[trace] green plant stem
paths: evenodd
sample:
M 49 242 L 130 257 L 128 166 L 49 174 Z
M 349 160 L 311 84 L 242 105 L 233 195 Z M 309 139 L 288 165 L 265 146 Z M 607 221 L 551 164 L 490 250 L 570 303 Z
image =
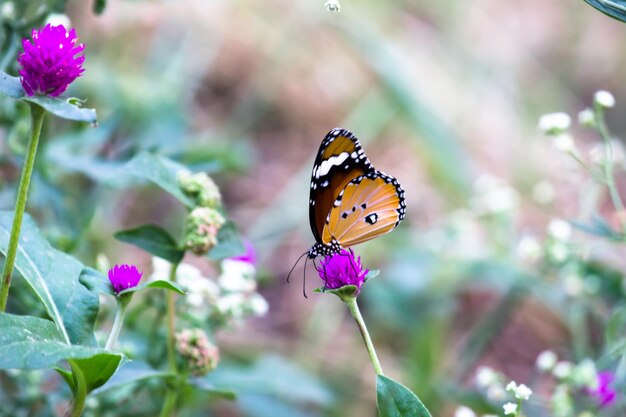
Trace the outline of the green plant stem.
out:
M 384 375 L 374 347 L 366 326 L 360 311 L 355 297 L 351 297 L 344 300 L 356 322 L 362 336 L 375 371 L 377 375 Z
M 23 216 L 26 206 L 28 191 L 33 169 L 41 130 L 45 114 L 45 110 L 41 107 L 35 104 L 30 104 L 31 110 L 31 135 L 19 184 L 9 244 L 4 265 L 2 272 L 2 278 L 0 286 L 0 312 L 5 312 L 15 259 L 17 251 Z
M 614 154 L 613 144 L 604 117 L 603 109 L 598 105 L 596 105 L 594 110 L 597 130 L 604 142 L 605 146 L 605 159 L 603 164 L 604 172 L 604 180 L 607 186 L 614 207 L 617 212 L 619 224 L 620 224 L 623 234 L 626 234 L 626 224 L 624 220 L 625 213 L 623 203 L 616 186 L 613 170 L 613 152 Z
M 176 363 L 175 340 L 175 295 L 173 291 L 166 291 L 167 327 L 168 327 L 167 346 L 168 368 L 173 377 L 178 378 L 178 371 Z M 175 406 L 178 394 L 177 389 L 171 386 L 168 386 L 167 394 L 162 407 L 160 417 L 166 417 L 173 416 L 175 411 Z M 176 282 L 176 272 L 179 264 L 177 263 L 172 265 L 172 268 L 170 272 L 170 282 Z
M 105 345 L 106 350 L 112 349 L 118 338 L 120 331 L 122 327 L 127 307 L 132 297 L 132 293 L 122 295 L 120 298 L 117 298 L 117 309 L 112 329 L 108 339 Z

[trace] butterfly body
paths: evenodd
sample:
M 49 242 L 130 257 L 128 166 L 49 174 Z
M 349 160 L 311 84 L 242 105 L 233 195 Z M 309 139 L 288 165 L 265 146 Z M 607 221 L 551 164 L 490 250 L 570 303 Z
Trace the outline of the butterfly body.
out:
M 311 258 L 339 253 L 341 249 L 369 240 L 393 230 L 405 216 L 404 191 L 396 179 L 375 169 L 367 157 L 356 136 L 348 130 L 337 128 L 330 131 L 322 142 L 313 167 L 310 188 L 309 213 L 310 226 L 316 241 L 306 254 Z

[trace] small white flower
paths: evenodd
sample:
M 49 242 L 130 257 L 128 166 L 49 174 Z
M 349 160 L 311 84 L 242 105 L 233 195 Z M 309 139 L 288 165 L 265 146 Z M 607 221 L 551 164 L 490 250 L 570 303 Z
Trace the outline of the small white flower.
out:
M 521 400 L 528 400 L 532 394 L 532 390 L 524 384 L 520 384 L 515 390 L 515 398 Z
M 541 245 L 539 243 L 534 237 L 528 236 L 524 236 L 519 242 L 517 246 L 517 255 L 521 261 L 532 263 L 536 261 L 540 258 L 542 251 Z
M 469 408 L 464 406 L 459 406 L 456 410 L 454 414 L 454 417 L 477 417 L 475 412 Z
M 564 290 L 566 294 L 572 297 L 577 297 L 581 295 L 584 289 L 584 283 L 582 279 L 579 275 L 574 273 L 571 273 L 565 276 L 563 280 L 563 284 Z
M 504 400 L 507 396 L 506 392 L 500 384 L 493 384 L 487 389 L 486 396 L 490 401 L 496 402 Z
M 242 318 L 244 313 L 244 305 L 246 301 L 244 295 L 239 293 L 234 293 L 232 294 L 228 294 L 222 297 L 220 297 L 215 306 L 219 312 L 226 315 L 230 315 L 237 319 Z
M 554 147 L 561 152 L 568 154 L 575 153 L 576 151 L 576 146 L 572 136 L 568 133 L 561 133 L 554 137 L 553 142 Z
M 153 271 L 150 277 L 150 280 L 169 280 L 169 277 L 171 269 L 171 264 L 167 261 L 161 258 L 157 257 L 153 257 L 152 260 Z
M 64 27 L 69 28 L 72 26 L 71 22 L 68 16 L 64 14 L 58 14 L 55 13 L 48 15 L 46 19 L 46 23 L 48 23 L 53 26 L 63 25 Z
M 532 196 L 535 201 L 540 204 L 545 205 L 552 203 L 554 200 L 555 195 L 555 191 L 554 187 L 550 182 L 546 181 L 541 181 L 533 186 L 532 191 Z
M 569 115 L 565 113 L 560 112 L 543 115 L 539 120 L 539 128 L 545 133 L 549 135 L 553 135 L 557 134 L 562 133 L 570 127 L 571 123 L 571 119 Z
M 512 392 L 516 390 L 517 389 L 517 385 L 515 381 L 511 381 L 507 384 L 506 389 L 506 390 Z
M 597 91 L 594 95 L 594 102 L 598 105 L 605 108 L 610 108 L 614 107 L 615 103 L 615 99 L 613 95 L 609 92 L 604 90 L 599 90 L 601 91 Z
M 507 415 L 512 415 L 516 413 L 518 405 L 510 402 L 507 403 L 503 405 L 504 414 Z
M 561 361 L 556 364 L 552 371 L 554 376 L 559 379 L 563 379 L 567 378 L 571 375 L 573 367 L 572 363 L 565 361 Z
M 598 381 L 598 376 L 596 367 L 594 362 L 590 359 L 586 358 L 577 365 L 572 372 L 573 380 L 579 385 L 588 387 L 592 389 L 597 387 Z
M 265 298 L 259 294 L 256 293 L 251 295 L 248 304 L 252 314 L 258 317 L 264 316 L 269 310 L 269 305 Z
M 567 241 L 570 237 L 572 233 L 572 227 L 570 223 L 561 219 L 553 219 L 548 226 L 548 234 L 552 237 L 557 240 L 563 241 Z
M 475 380 L 477 386 L 482 389 L 487 388 L 498 381 L 498 377 L 497 373 L 490 368 L 485 366 L 483 366 L 478 369 L 476 373 Z
M 556 354 L 552 350 L 547 350 L 540 353 L 537 358 L 536 363 L 536 367 L 540 370 L 545 372 L 551 370 L 556 364 L 558 359 Z
M 0 7 L 0 15 L 5 18 L 8 19 L 13 19 L 15 16 L 15 6 L 13 2 L 10 1 L 5 3 Z
M 231 292 L 251 292 L 255 290 L 257 286 L 255 279 L 256 268 L 251 263 L 238 260 L 227 259 L 222 262 L 222 273 L 218 279 L 218 284 L 224 291 Z
M 578 121 L 581 125 L 589 127 L 593 127 L 595 123 L 595 116 L 593 110 L 592 110 L 588 108 L 578 113 Z
M 326 9 L 330 12 L 340 12 L 341 6 L 338 0 L 327 0 L 325 4 Z

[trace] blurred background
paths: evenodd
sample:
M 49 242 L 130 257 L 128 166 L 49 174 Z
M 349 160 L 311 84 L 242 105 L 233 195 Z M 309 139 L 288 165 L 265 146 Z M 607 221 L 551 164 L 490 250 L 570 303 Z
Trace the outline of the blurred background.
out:
M 114 263 L 135 263 L 150 272 L 152 261 L 146 253 L 113 239 L 113 232 L 152 221 L 180 236 L 185 210 L 177 201 L 154 186 L 121 186 L 118 167 L 143 150 L 167 156 L 197 171 L 207 171 L 220 186 L 228 214 L 257 249 L 260 293 L 269 301 L 268 314 L 216 334 L 223 358 L 214 378 L 241 393 L 237 402 L 211 401 L 200 415 L 266 417 L 375 416 L 375 379 L 361 338 L 345 307 L 335 297 L 311 292 L 321 282 L 309 264 L 306 283 L 308 298 L 302 297 L 302 264 L 296 268 L 290 285 L 285 278 L 297 257 L 315 242 L 308 226 L 308 184 L 313 161 L 322 137 L 335 126 L 349 128 L 359 137 L 375 167 L 396 177 L 406 190 L 407 217 L 393 233 L 354 248 L 368 268 L 381 270 L 380 276 L 364 287 L 360 301 L 385 373 L 411 387 L 436 417 L 450 417 L 460 403 L 494 414 L 497 410 L 475 392 L 474 375 L 479 366 L 489 366 L 520 382 L 533 381 L 547 391 L 554 381 L 535 372 L 536 355 L 549 348 L 571 362 L 602 355 L 603 321 L 609 307 L 622 297 L 623 248 L 612 244 L 596 245 L 588 233 L 574 229 L 573 247 L 585 256 L 574 274 L 546 260 L 551 238 L 546 228 L 555 217 L 587 223 L 596 210 L 615 223 L 607 196 L 571 158 L 555 148 L 537 127 L 541 114 L 564 110 L 573 116 L 591 104 L 594 92 L 605 88 L 617 97 L 617 107 L 607 113 L 608 124 L 618 137 L 626 130 L 623 116 L 626 27 L 582 3 L 551 0 L 503 1 L 400 1 L 342 0 L 340 13 L 329 12 L 322 1 L 247 0 L 109 1 L 101 15 L 94 14 L 91 2 L 68 0 L 67 5 L 37 0 L 27 3 L 43 16 L 63 8 L 86 48 L 85 73 L 69 91 L 97 110 L 100 122 L 97 129 L 48 118 L 28 209 L 55 247 L 72 253 L 91 266 L 102 253 Z M 28 109 L 0 101 L 0 208 L 11 209 L 29 125 Z M 575 126 L 576 147 L 589 157 L 599 140 L 590 132 Z M 137 387 L 138 397 L 120 397 L 117 404 L 150 402 Z M 211 276 L 215 268 L 202 259 L 186 259 Z M 16 75 L 15 63 L 4 59 L 2 69 Z M 540 407 L 527 415 L 544 416 Z M 15 43 L 5 31 L 4 44 Z M 6 18 L 7 0 L 0 7 Z

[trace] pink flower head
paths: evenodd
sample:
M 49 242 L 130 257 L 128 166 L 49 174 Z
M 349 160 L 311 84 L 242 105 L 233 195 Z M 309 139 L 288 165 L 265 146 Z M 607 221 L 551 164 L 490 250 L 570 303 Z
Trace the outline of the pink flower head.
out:
M 254 247 L 250 241 L 246 240 L 245 239 L 244 244 L 246 250 L 244 254 L 230 258 L 230 259 L 239 261 L 246 262 L 252 265 L 256 265 L 256 255 Z
M 85 70 L 81 67 L 85 59 L 84 55 L 74 57 L 85 49 L 84 44 L 76 44 L 77 40 L 75 29 L 72 29 L 68 32 L 63 25 L 55 26 L 49 24 L 42 28 L 32 30 L 32 41 L 23 38 L 22 43 L 24 51 L 18 56 L 18 61 L 21 66 L 19 72 L 22 85 L 27 95 L 32 96 L 36 94 L 43 95 L 57 96 L 64 92 L 67 88 Z
M 611 387 L 615 377 L 613 373 L 609 371 L 603 371 L 598 374 L 597 379 L 597 387 L 588 390 L 588 393 L 596 399 L 601 408 L 609 405 L 614 401 L 616 397 L 616 393 L 615 389 Z
M 365 277 L 369 271 L 362 266 L 360 257 L 356 258 L 353 251 L 342 249 L 340 253 L 330 256 L 326 256 L 317 270 L 327 289 L 336 289 L 348 285 L 353 285 L 360 289 L 364 282 Z
M 142 275 L 134 265 L 121 264 L 123 265 L 115 265 L 115 267 L 109 270 L 108 274 L 109 280 L 114 289 L 115 293 L 118 294 L 124 290 L 137 286 L 142 276 Z

